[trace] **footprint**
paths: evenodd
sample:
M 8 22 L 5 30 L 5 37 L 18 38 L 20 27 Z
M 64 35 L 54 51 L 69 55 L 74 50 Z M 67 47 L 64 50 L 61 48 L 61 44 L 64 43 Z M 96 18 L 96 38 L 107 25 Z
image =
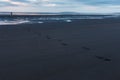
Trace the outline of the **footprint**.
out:
M 106 61 L 111 61 L 111 59 L 110 58 L 106 58 L 101 56 L 96 56 L 97 59 L 100 59 Z
M 111 61 L 111 59 L 105 58 L 104 61 Z
M 90 50 L 90 48 L 83 46 L 82 49 L 86 50 Z
M 64 46 L 67 46 L 69 44 L 65 43 L 60 43 Z
M 51 39 L 51 38 L 48 34 L 46 37 L 47 39 Z
M 104 57 L 98 56 L 95 57 L 99 59 L 104 59 Z

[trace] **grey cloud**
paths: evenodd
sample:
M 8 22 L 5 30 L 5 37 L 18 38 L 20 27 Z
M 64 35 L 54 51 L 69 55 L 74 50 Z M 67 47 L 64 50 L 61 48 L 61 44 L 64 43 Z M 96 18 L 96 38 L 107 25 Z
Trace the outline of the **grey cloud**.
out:
M 72 0 L 74 3 L 75 1 L 79 3 L 80 2 L 81 4 L 81 2 L 86 4 L 95 5 L 110 4 L 116 5 L 120 5 L 120 0 Z
M 17 5 L 9 3 L 10 2 L 0 2 L 0 7 L 12 6 L 17 6 Z

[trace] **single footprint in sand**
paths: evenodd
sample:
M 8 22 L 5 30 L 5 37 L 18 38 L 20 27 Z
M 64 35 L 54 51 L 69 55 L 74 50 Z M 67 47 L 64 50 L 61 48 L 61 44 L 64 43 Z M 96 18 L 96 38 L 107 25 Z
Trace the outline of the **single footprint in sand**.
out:
M 64 46 L 67 46 L 69 44 L 65 43 L 60 43 Z
M 61 45 L 65 46 L 69 45 L 66 43 L 62 41 L 64 40 L 58 39 L 60 40 L 56 40 L 58 41 L 62 44 Z
M 105 58 L 104 61 L 111 61 L 111 59 L 107 58 Z
M 111 61 L 111 59 L 110 58 L 106 58 L 101 56 L 96 56 L 97 59 L 100 59 L 106 61 Z
M 99 59 L 104 59 L 104 57 L 98 56 L 95 57 Z
M 51 38 L 48 34 L 46 37 L 47 39 L 51 39 Z
M 82 49 L 86 50 L 90 50 L 90 48 L 83 46 Z

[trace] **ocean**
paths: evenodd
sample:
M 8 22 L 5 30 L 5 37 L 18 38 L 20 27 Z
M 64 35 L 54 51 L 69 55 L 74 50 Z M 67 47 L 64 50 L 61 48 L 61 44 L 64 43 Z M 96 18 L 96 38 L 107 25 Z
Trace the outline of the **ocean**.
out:
M 58 13 L 19 13 L 21 12 L 17 13 L 13 13 L 13 14 L 11 17 L 9 12 L 1 12 L 0 15 L 0 25 L 11 25 L 26 24 L 32 24 L 36 23 L 40 24 L 48 22 L 72 22 L 73 20 L 86 19 L 104 19 L 113 18 L 117 18 L 120 16 L 115 14 L 107 15 L 89 15 L 87 14 L 88 15 L 81 14 L 83 15 L 79 14 L 64 14 L 60 13 L 62 14 Z

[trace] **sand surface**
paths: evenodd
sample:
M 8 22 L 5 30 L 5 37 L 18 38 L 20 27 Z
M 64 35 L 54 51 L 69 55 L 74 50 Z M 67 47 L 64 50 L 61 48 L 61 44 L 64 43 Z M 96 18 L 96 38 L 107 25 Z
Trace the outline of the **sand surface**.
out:
M 69 23 L 65 22 L 57 22 L 51 23 L 18 25 L 2 26 L 0 26 L 0 80 L 120 80 L 120 24 L 118 20 L 80 20 L 78 21 L 74 21 Z

